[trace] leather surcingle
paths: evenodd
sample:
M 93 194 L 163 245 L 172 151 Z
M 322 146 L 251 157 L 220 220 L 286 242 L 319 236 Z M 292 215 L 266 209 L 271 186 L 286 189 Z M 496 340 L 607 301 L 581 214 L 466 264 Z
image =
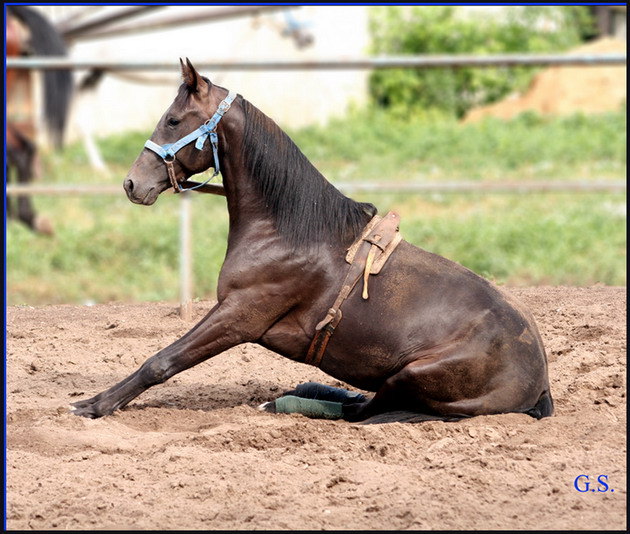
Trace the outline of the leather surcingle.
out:
M 369 276 L 379 274 L 384 265 L 402 239 L 399 230 L 400 215 L 390 211 L 385 217 L 375 216 L 364 229 L 361 236 L 349 248 L 345 259 L 350 265 L 339 294 L 323 320 L 318 323 L 315 328 L 316 332 L 310 345 L 305 359 L 305 363 L 319 367 L 328 343 L 342 317 L 341 307 L 359 280 L 363 279 L 362 299 L 367 300 L 369 296 L 368 288 Z

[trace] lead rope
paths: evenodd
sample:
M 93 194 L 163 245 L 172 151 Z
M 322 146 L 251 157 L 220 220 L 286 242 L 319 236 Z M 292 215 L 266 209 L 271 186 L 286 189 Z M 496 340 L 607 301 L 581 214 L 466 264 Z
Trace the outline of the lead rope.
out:
M 168 175 L 171 183 L 176 193 L 180 192 L 182 190 L 181 187 L 177 181 L 175 172 L 173 162 L 175 158 L 170 159 L 164 159 L 164 162 L 167 168 Z

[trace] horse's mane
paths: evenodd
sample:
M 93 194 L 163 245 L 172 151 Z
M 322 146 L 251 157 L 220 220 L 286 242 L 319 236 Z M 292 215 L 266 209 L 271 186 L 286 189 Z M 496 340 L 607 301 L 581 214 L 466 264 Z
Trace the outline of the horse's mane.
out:
M 274 220 L 278 232 L 297 248 L 319 243 L 349 244 L 361 231 L 367 222 L 378 210 L 371 204 L 357 202 L 345 196 L 324 178 L 283 130 L 259 110 L 246 100 L 242 98 L 242 107 L 245 117 L 245 129 L 243 139 L 243 149 L 245 164 L 263 201 Z

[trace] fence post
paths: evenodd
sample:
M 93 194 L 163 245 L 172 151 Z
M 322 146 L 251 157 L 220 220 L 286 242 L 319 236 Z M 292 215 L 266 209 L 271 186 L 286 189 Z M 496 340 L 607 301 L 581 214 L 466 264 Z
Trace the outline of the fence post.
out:
M 192 272 L 191 249 L 191 206 L 192 200 L 190 192 L 183 192 L 179 194 L 181 198 L 180 203 L 180 318 L 185 321 L 190 321 L 192 316 Z

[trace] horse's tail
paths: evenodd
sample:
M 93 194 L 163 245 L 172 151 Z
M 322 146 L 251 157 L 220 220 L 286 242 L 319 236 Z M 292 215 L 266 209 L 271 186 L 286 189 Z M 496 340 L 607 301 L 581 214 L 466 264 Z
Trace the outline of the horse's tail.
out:
M 455 415 L 451 416 L 441 416 L 425 414 L 408 411 L 393 411 L 375 415 L 359 422 L 359 424 L 381 424 L 398 422 L 401 423 L 418 423 L 432 421 L 454 422 L 468 417 L 464 415 L 459 416 Z
M 435 421 L 454 422 L 469 417 L 465 415 L 459 415 L 441 416 L 424 414 L 408 411 L 393 411 L 375 415 L 359 423 L 362 424 L 377 424 L 397 422 L 404 423 L 417 423 L 429 421 Z M 553 400 L 549 391 L 544 391 L 539 398 L 534 407 L 522 412 L 535 418 L 540 419 L 553 415 L 554 411 L 554 407 Z
M 69 112 L 73 86 L 72 75 L 68 69 L 45 69 L 44 74 L 44 114 L 47 127 L 55 146 L 61 146 Z M 30 37 L 29 41 L 31 51 L 34 55 L 45 56 L 67 56 L 67 49 L 62 37 L 55 27 L 41 14 L 32 8 L 20 5 L 7 6 L 9 14 L 15 17 L 29 29 Z

